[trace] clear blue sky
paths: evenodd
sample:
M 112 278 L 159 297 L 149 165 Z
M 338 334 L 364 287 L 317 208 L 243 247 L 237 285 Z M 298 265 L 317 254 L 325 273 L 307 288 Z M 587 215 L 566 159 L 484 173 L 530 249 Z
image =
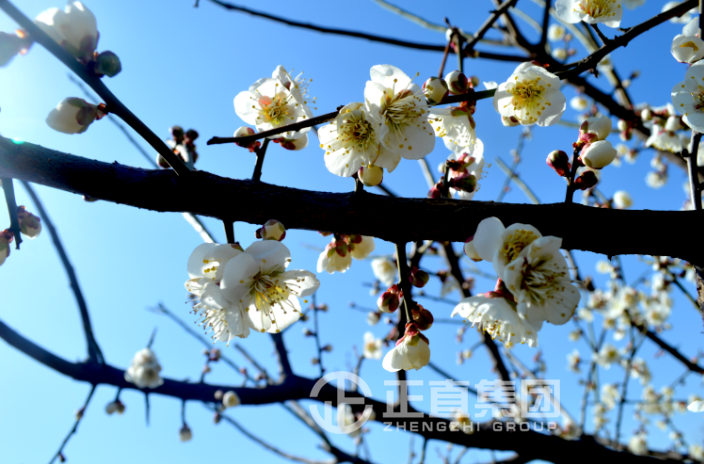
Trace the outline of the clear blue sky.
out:
M 309 92 L 318 99 L 316 115 L 361 98 L 372 65 L 391 64 L 412 75 L 419 71 L 418 83 L 437 72 L 442 55 L 301 30 L 225 10 L 205 0 L 195 10 L 192 0 L 175 2 L 103 1 L 86 2 L 97 18 L 100 32 L 99 51 L 110 50 L 121 56 L 123 73 L 105 83 L 164 140 L 173 124 L 200 131 L 198 169 L 237 179 L 250 178 L 255 158 L 245 150 L 225 145 L 207 147 L 204 142 L 213 135 L 228 136 L 243 123 L 234 113 L 232 98 L 259 78 L 268 77 L 279 63 L 313 80 Z M 186 260 L 201 240 L 179 214 L 156 213 L 103 202 L 85 203 L 79 196 L 38 186 L 37 190 L 56 225 L 77 273 L 91 312 L 96 335 L 109 364 L 126 368 L 135 352 L 144 347 L 155 326 L 158 330 L 154 347 L 167 378 L 198 380 L 202 363 L 201 345 L 168 319 L 146 310 L 161 301 L 190 325 L 194 319 L 185 300 Z M 116 394 L 112 387 L 101 386 L 66 454 L 70 463 L 175 462 L 263 458 L 267 462 L 284 462 L 223 423 L 213 426 L 210 412 L 198 403 L 189 403 L 186 418 L 195 435 L 190 443 L 179 443 L 180 401 L 151 394 L 151 424 L 145 425 L 143 395 L 130 389 L 121 395 L 128 409 L 123 416 L 107 416 L 102 409 Z M 142 167 L 148 164 L 108 120 L 98 121 L 84 135 L 70 136 L 51 131 L 43 121 L 48 113 L 63 97 L 83 95 L 67 78 L 68 70 L 39 45 L 0 70 L 0 134 L 89 158 Z M 90 387 L 56 374 L 0 342 L 0 462 L 27 463 L 47 461 L 58 447 Z M 0 269 L 0 318 L 25 336 L 68 360 L 82 360 L 86 354 L 77 310 L 63 270 L 46 232 L 36 240 L 25 242 Z M 349 301 L 368 308 L 376 304 L 366 285 L 374 280 L 367 262 L 355 262 L 345 275 L 322 275 L 317 301 L 329 304 L 330 312 L 321 315 L 321 341 L 334 347 L 323 360 L 328 371 L 349 370 L 355 362 L 351 346 L 361 347 L 366 329 L 384 337 L 387 330 L 383 323 L 369 329 L 365 314 L 349 309 Z M 301 21 L 442 45 L 444 35 L 417 26 L 371 2 L 338 2 L 261 0 L 246 6 Z M 623 77 L 638 69 L 642 73 L 629 89 L 635 101 L 659 106 L 669 102 L 671 86 L 682 80 L 687 66 L 675 62 L 668 48 L 682 26 L 668 23 L 611 55 Z M 301 152 L 288 152 L 273 144 L 265 160 L 263 182 L 322 191 L 347 192 L 354 183 L 328 173 L 314 136 L 309 147 Z M 668 184 L 657 191 L 645 186 L 651 152 L 645 152 L 634 165 L 605 168 L 600 189 L 607 195 L 624 188 L 633 194 L 636 209 L 678 210 L 684 200 L 685 173 L 672 166 Z M 564 182 L 545 166 L 545 157 L 553 148 L 568 151 L 577 130 L 559 126 L 535 129 L 524 150 L 520 174 L 543 202 L 560 202 L 564 196 Z M 325 460 L 314 437 L 278 405 L 232 409 L 231 414 L 256 433 L 291 453 Z M 508 162 L 522 128 L 504 128 L 488 99 L 477 104 L 477 135 L 484 141 L 486 162 L 491 164 L 475 200 L 495 200 L 505 178 L 493 159 L 498 156 Z M 456 352 L 475 344 L 479 335 L 469 329 L 462 346 L 453 342 L 456 327 L 438 324 L 429 331 L 433 361 L 471 384 L 493 376 L 483 348 L 464 366 L 455 365 Z M 577 346 L 588 357 L 587 345 L 567 342 L 568 326 L 546 326 L 540 334 L 540 345 L 549 366 L 548 377 L 563 379 L 563 403 L 578 417 L 579 379 L 565 370 L 565 355 Z M 403 1 L 405 8 L 439 25 L 445 16 L 466 31 L 476 30 L 492 7 L 491 2 L 413 1 Z M 681 294 L 674 292 L 673 330 L 662 336 L 692 356 L 701 346 L 701 319 Z M 293 268 L 315 270 L 318 255 L 328 240 L 313 232 L 290 230 L 284 243 L 292 250 Z M 368 438 L 374 462 L 406 461 L 410 435 L 385 433 L 376 424 Z M 296 373 L 316 376 L 314 340 L 302 336 L 302 321 L 285 333 Z M 405 161 L 383 182 L 404 196 L 424 197 L 428 187 L 416 162 Z M 674 380 L 684 369 L 666 355 L 655 359 L 655 349 L 647 341 L 640 353 L 650 365 L 656 390 Z M 465 60 L 466 71 L 484 81 L 505 81 L 515 64 Z M 376 361 L 366 361 L 362 373 L 377 398 L 385 399 L 384 379 L 396 379 Z M 255 334 L 240 343 L 274 372 L 275 367 L 269 338 Z M 702 423 L 699 415 L 675 416 L 688 442 L 702 443 Z M 622 26 L 632 26 L 660 11 L 662 3 L 651 0 L 636 11 L 625 10 Z M 242 377 L 218 364 L 207 381 L 238 385 Z M 254 226 L 237 222 L 235 235 L 246 247 L 254 238 Z M 605 257 L 576 253 L 583 273 L 594 275 L 595 262 Z M 31 18 L 57 3 L 41 0 L 20 5 Z M 699 376 L 693 375 L 675 397 L 684 398 L 689 392 L 703 394 Z M 634 280 L 645 268 L 635 257 L 625 258 L 627 279 Z M 427 159 L 433 170 L 448 155 L 440 141 Z M 453 305 L 426 301 L 436 317 L 449 317 Z M 650 425 L 652 447 L 667 447 L 666 435 Z M 527 363 L 536 351 L 521 345 L 513 352 Z M 489 454 L 472 450 L 462 462 L 487 461 Z M 527 203 L 519 189 L 511 189 L 504 201 Z M 435 448 L 445 451 L 445 444 L 430 443 L 428 462 L 439 462 Z M 622 370 L 613 367 L 602 379 L 620 383 Z M 225 239 L 220 222 L 205 220 L 221 242 Z M 0 31 L 12 31 L 17 25 L 0 13 Z M 378 239 L 375 255 L 390 254 L 393 246 Z M 426 368 L 409 379 L 441 380 Z M 518 3 L 536 19 L 540 10 L 527 0 Z M 635 426 L 628 408 L 623 436 L 628 437 Z M 18 185 L 18 202 L 33 210 L 30 199 Z M 621 234 L 600 223 L 592 226 L 597 234 Z M 352 440 L 342 435 L 335 440 L 344 449 L 353 450 Z M 491 290 L 494 283 L 477 278 L 477 291 Z M 426 265 L 435 271 L 443 266 L 439 258 L 428 258 Z M 640 384 L 631 381 L 630 397 L 640 398 Z M 227 355 L 246 365 L 236 351 L 220 346 Z M 426 397 L 420 408 L 428 410 L 429 388 L 416 392 Z M 578 113 L 568 108 L 563 118 L 575 122 Z M 399 227 L 413 227 L 412 220 L 399 219 Z M 10 223 L 2 207 L 0 226 Z M 432 283 L 427 292 L 437 294 L 438 286 Z M 457 66 L 451 55 L 446 70 Z M 564 88 L 569 102 L 575 90 Z

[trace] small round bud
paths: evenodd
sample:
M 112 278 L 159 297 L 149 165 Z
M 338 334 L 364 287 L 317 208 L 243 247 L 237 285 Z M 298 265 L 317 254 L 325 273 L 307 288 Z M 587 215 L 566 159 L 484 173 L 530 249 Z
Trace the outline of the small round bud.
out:
M 548 29 L 548 39 L 551 41 L 558 41 L 563 39 L 566 33 L 566 31 L 564 27 L 558 24 L 551 24 Z
M 586 119 L 582 124 L 580 128 L 580 133 L 579 140 L 585 143 L 592 143 L 590 142 L 605 140 L 611 132 L 611 125 L 612 127 L 611 119 L 605 116 L 599 117 L 591 117 Z M 593 134 L 595 137 L 589 135 Z
M 602 140 L 586 144 L 582 149 L 580 156 L 580 158 L 585 165 L 594 169 L 600 169 L 608 165 L 616 158 L 617 154 L 616 150 L 612 146 L 611 142 Z
M 557 60 L 562 61 L 566 59 L 568 54 L 567 53 L 566 49 L 562 48 L 557 48 L 552 51 L 551 56 Z
M 214 394 L 214 396 L 215 400 L 219 401 L 223 399 L 224 392 L 221 390 L 217 390 Z
M 645 121 L 649 121 L 651 120 L 653 115 L 651 110 L 648 108 L 646 108 L 642 110 L 640 114 L 642 120 Z
M 199 133 L 194 129 L 190 129 L 186 131 L 185 138 L 185 142 L 188 143 L 192 143 L 199 137 Z
M 262 227 L 255 232 L 256 238 L 266 240 L 272 240 L 281 241 L 285 238 L 286 234 L 286 230 L 283 224 L 277 220 L 271 219 L 266 222 Z
M 241 137 L 255 134 L 255 130 L 247 126 L 242 126 L 234 132 L 234 137 Z M 258 141 L 252 141 L 254 142 L 245 143 L 235 142 L 235 144 L 241 147 L 248 148 L 250 152 L 254 152 L 262 144 Z
M 233 391 L 229 391 L 224 394 L 224 395 L 222 399 L 222 402 L 226 409 L 227 408 L 234 407 L 239 405 L 242 403 L 241 402 L 238 395 Z
M 214 424 L 218 424 L 221 421 L 222 417 L 220 413 L 216 411 L 214 414 L 213 418 L 213 422 Z
M 480 78 L 479 80 L 478 76 L 470 76 L 469 81 L 470 79 L 471 86 L 474 88 L 478 87 L 480 83 Z
M 323 352 L 324 351 L 327 352 L 331 352 L 333 349 L 332 345 L 328 344 L 321 348 Z
M 568 155 L 564 151 L 558 150 L 553 150 L 548 156 L 546 160 L 547 165 L 554 170 L 559 175 L 563 177 L 567 177 L 571 169 L 571 164 L 570 164 Z
M 212 348 L 209 352 L 209 359 L 214 362 L 216 362 L 220 360 L 221 356 L 221 350 L 217 348 Z
M 617 123 L 617 127 L 619 131 L 626 131 L 628 128 L 628 124 L 625 120 L 621 119 L 619 119 Z
M 409 280 L 412 285 L 418 288 L 422 288 L 428 283 L 429 279 L 429 274 L 425 271 L 421 270 L 415 267 L 410 270 Z
M 77 421 L 81 420 L 83 416 L 85 411 L 85 407 L 82 407 L 75 412 L 75 417 Z
M 179 431 L 179 438 L 181 442 L 186 442 L 191 440 L 193 435 L 191 429 L 184 423 L 182 427 Z
M 305 134 L 299 138 L 293 139 L 283 138 L 275 139 L 274 142 L 279 143 L 281 147 L 287 150 L 294 151 L 302 150 L 307 147 L 308 143 L 308 138 Z
M 431 77 L 425 81 L 422 87 L 423 92 L 429 104 L 434 105 L 443 103 L 447 98 L 449 94 L 449 90 L 447 82 L 443 79 L 438 77 Z
M 571 108 L 577 111 L 583 111 L 587 109 L 589 104 L 587 100 L 583 97 L 579 96 L 575 96 L 570 100 L 570 104 Z
M 371 326 L 375 325 L 379 322 L 381 314 L 380 312 L 370 311 L 367 315 L 367 323 Z
M 443 186 L 442 181 L 440 181 L 434 185 L 429 191 L 427 196 L 430 198 L 436 199 L 443 198 L 444 194 L 444 190 Z
M 456 70 L 451 72 L 445 76 L 445 80 L 451 94 L 456 95 L 464 94 L 468 92 L 469 88 L 469 82 L 467 77 L 461 71 Z
M 176 125 L 169 127 L 169 131 L 171 135 L 173 140 L 178 144 L 182 143 L 184 138 L 184 131 L 182 127 L 177 125 Z
M 122 71 L 122 69 L 119 57 L 114 53 L 110 51 L 104 51 L 97 56 L 95 60 L 94 70 L 97 75 L 105 75 L 109 77 L 113 77 Z
M 427 330 L 431 327 L 434 321 L 434 318 L 431 312 L 427 310 L 420 305 L 417 305 L 411 312 L 413 320 L 418 328 L 418 329 L 422 331 Z
M 450 187 L 459 190 L 470 193 L 476 191 L 477 184 L 476 177 L 472 174 L 465 174 L 463 175 L 457 176 L 450 179 L 449 182 Z
M 391 313 L 398 309 L 403 297 L 403 293 L 397 285 L 392 285 L 379 297 L 377 301 L 377 305 L 380 311 L 387 313 Z
M 361 166 L 358 172 L 358 177 L 362 183 L 366 186 L 377 186 L 382 182 L 383 178 L 383 168 L 379 167 L 375 165 Z
M 18 218 L 20 226 L 20 230 L 23 236 L 32 239 L 37 237 L 41 231 L 42 227 L 40 218 L 31 213 L 26 210 L 24 206 L 18 206 Z
M 575 186 L 580 190 L 585 190 L 590 188 L 596 185 L 598 181 L 596 174 L 590 170 L 585 170 L 574 182 Z
M 633 201 L 631 197 L 627 192 L 623 190 L 618 190 L 620 191 L 615 192 L 613 198 L 613 202 L 617 209 L 628 209 L 633 205 Z

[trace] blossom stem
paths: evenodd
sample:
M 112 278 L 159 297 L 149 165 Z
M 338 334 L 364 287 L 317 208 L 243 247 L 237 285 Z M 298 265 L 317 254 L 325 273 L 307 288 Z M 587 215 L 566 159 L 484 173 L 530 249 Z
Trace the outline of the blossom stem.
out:
M 18 214 L 18 206 L 17 206 L 14 192 L 13 179 L 11 178 L 0 178 L 4 194 L 11 223 L 10 229 L 14 235 L 16 247 L 19 251 L 22 242 Z
M 442 78 L 443 75 L 446 62 L 449 52 L 451 41 L 452 40 L 448 40 L 444 50 L 443 55 L 438 73 L 438 78 Z
M 93 384 L 85 401 L 81 409 L 84 413 L 79 417 L 77 417 L 75 422 L 73 426 L 61 444 L 59 449 L 52 458 L 49 464 L 52 464 L 62 453 L 64 448 L 70 439 L 77 431 L 78 425 L 82 418 L 92 398 L 97 386 L 96 384 Z
M 403 292 L 403 303 L 406 319 L 406 323 L 414 321 L 413 320 L 410 313 L 408 302 L 411 301 L 411 287 L 408 278 L 409 272 L 405 247 L 405 243 L 396 243 L 396 248 L 397 264 L 399 280 L 399 286 Z M 403 335 L 400 332 L 399 337 Z M 405 326 L 405 324 L 401 324 L 401 326 Z
M 600 29 L 597 24 L 593 23 L 591 25 L 594 30 L 602 41 L 603 45 L 607 45 L 607 44 L 612 41 L 606 37 Z
M 262 146 L 256 149 L 256 162 L 252 178 L 253 181 L 260 181 L 262 173 L 262 169 L 265 156 L 268 146 L 270 139 L 266 138 Z
M 0 0 L 0 8 L 23 28 L 32 38 L 63 63 L 93 89 L 106 104 L 109 112 L 119 117 L 134 130 L 164 158 L 178 175 L 188 175 L 191 171 L 176 154 L 114 95 L 97 75 L 89 70 L 87 66 L 80 62 L 12 4 L 6 0 Z
M 460 34 L 458 30 L 455 29 L 454 38 L 456 41 L 456 46 L 458 51 L 457 54 L 458 66 L 458 70 L 462 73 L 464 72 L 463 69 L 464 54 L 462 46 L 463 38 L 462 34 Z
M 699 176 L 697 170 L 697 161 L 699 146 L 702 136 L 702 134 L 693 130 L 690 145 L 686 159 L 688 170 L 690 190 L 690 194 L 694 210 L 698 211 L 702 210 L 701 192 L 701 188 L 699 184 Z
M 573 194 L 575 190 L 574 182 L 576 174 L 578 167 L 578 159 L 581 147 L 574 149 L 571 171 L 567 180 L 567 187 L 565 200 L 565 204 L 572 204 L 573 200 Z
M 234 226 L 232 221 L 224 218 L 223 223 L 224 227 L 226 236 L 226 243 L 229 244 L 233 244 L 235 243 L 235 239 Z
M 355 197 L 360 196 L 363 194 L 364 190 L 364 186 L 360 179 L 356 176 L 354 178 L 355 181 L 354 194 Z
M 443 192 L 443 196 L 446 198 L 450 198 L 449 187 L 449 173 L 450 169 L 446 160 L 445 168 L 443 172 L 442 188 Z
M 316 295 L 315 292 L 312 296 L 313 309 L 314 335 L 315 340 L 316 344 L 316 348 L 318 353 L 318 364 L 320 371 L 320 377 L 324 376 L 325 369 L 324 369 L 322 361 L 322 357 L 323 351 L 321 347 L 319 332 L 318 315 L 319 310 L 318 309 Z

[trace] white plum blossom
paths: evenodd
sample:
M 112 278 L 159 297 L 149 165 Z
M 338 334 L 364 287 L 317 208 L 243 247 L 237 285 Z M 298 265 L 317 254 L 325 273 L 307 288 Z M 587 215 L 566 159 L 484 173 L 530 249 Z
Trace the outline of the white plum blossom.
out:
M 607 369 L 609 369 L 613 363 L 620 362 L 621 356 L 615 346 L 609 343 L 605 343 L 599 351 L 594 357 L 595 362 Z
M 693 18 L 688 24 L 683 27 L 682 33 L 674 37 L 671 48 L 671 52 L 673 56 L 677 61 L 691 64 L 704 58 L 704 42 L 701 38 L 701 32 L 698 23 L 700 18 Z
M 521 252 L 518 257 L 507 265 L 503 274 L 503 279 L 506 286 L 516 299 L 518 313 L 523 319 L 531 321 L 535 326 L 544 320 L 557 325 L 565 324 L 572 317 L 580 299 L 580 294 L 578 288 L 570 283 L 566 261 L 560 252 L 562 239 L 551 236 L 537 238 Z
M 430 357 L 429 341 L 418 329 L 415 323 L 407 323 L 404 336 L 397 341 L 395 347 L 387 353 L 382 362 L 383 368 L 390 372 L 395 372 L 401 370 L 419 369 L 428 364 Z
M 605 26 L 615 28 L 619 27 L 623 12 L 621 5 L 621 0 L 557 0 L 555 4 L 555 11 L 558 18 L 568 23 L 578 23 L 582 21 L 591 24 L 603 23 Z
M 515 117 L 522 125 L 531 125 L 536 123 L 540 126 L 549 126 L 558 122 L 566 109 L 566 99 L 560 90 L 560 79 L 542 67 L 527 62 L 520 64 L 506 82 L 500 84 L 494 95 L 493 103 L 495 110 L 505 117 Z
M 558 41 L 563 39 L 565 35 L 566 31 L 562 25 L 556 24 L 551 24 L 548 29 L 548 39 L 551 41 Z
M 695 131 L 704 132 L 704 62 L 699 61 L 690 67 L 685 74 L 685 80 L 675 85 L 671 93 L 673 104 L 678 111 L 684 115 L 682 121 Z
M 475 122 L 470 111 L 459 107 L 451 107 L 447 108 L 430 108 L 428 120 L 434 130 L 437 137 L 441 137 L 447 148 L 454 153 L 461 153 L 474 150 L 474 146 L 477 141 L 475 130 Z
M 367 82 L 364 93 L 366 107 L 371 116 L 380 123 L 378 136 L 382 146 L 389 151 L 407 159 L 417 160 L 423 158 L 433 150 L 435 143 L 435 137 L 433 131 L 428 122 L 428 106 L 422 91 L 408 76 L 399 69 L 390 65 L 377 65 L 372 67 L 370 72 L 371 80 Z
M 365 259 L 375 248 L 374 237 L 358 235 L 342 235 L 332 240 L 326 247 L 324 251 L 320 254 L 317 266 L 317 272 L 321 272 L 325 271 L 331 274 L 335 272 L 339 272 L 343 273 L 350 268 L 352 258 L 359 260 Z
M 241 401 L 238 395 L 233 391 L 231 390 L 226 392 L 223 396 L 222 401 L 223 406 L 226 408 L 234 407 L 240 405 Z
M 382 351 L 381 349 L 382 345 L 382 340 L 375 338 L 372 332 L 366 332 L 364 335 L 364 347 L 363 354 L 364 358 L 371 359 L 381 359 Z
M 250 86 L 249 90 L 241 92 L 234 98 L 234 107 L 237 115 L 247 123 L 255 126 L 260 132 L 295 123 L 310 118 L 311 113 L 307 105 L 298 101 L 294 93 L 297 89 L 290 90 L 279 78 L 262 78 Z M 290 131 L 270 136 L 271 139 L 281 138 L 292 139 L 303 137 L 310 128 L 305 128 L 298 131 Z M 273 73 L 277 76 L 277 70 Z
M 350 103 L 341 109 L 338 115 L 331 123 L 319 129 L 318 134 L 320 145 L 325 151 L 325 165 L 331 173 L 344 177 L 349 177 L 356 173 L 360 168 L 374 165 L 385 168 L 391 173 L 399 163 L 400 156 L 381 147 L 379 140 L 380 123 L 372 119 L 362 103 Z
M 581 372 L 579 365 L 581 361 L 581 357 L 579 351 L 575 349 L 571 353 L 567 355 L 568 363 L 568 370 L 577 373 Z
M 648 453 L 647 440 L 647 436 L 643 433 L 639 433 L 634 435 L 629 439 L 627 447 L 630 452 L 637 455 L 644 455 Z
M 92 12 L 80 1 L 68 2 L 64 10 L 52 8 L 41 13 L 35 20 L 35 24 L 70 53 L 79 59 L 88 60 L 93 59 L 93 54 L 96 49 L 99 35 L 97 29 L 96 19 Z
M 155 353 L 148 347 L 137 352 L 134 357 L 129 368 L 125 371 L 124 375 L 125 381 L 135 384 L 138 388 L 143 389 L 148 388 L 153 389 L 163 385 L 163 380 L 160 375 L 161 367 L 157 359 Z
M 288 248 L 279 241 L 261 241 L 255 243 L 227 262 L 220 287 L 222 295 L 225 299 L 245 311 L 248 325 L 259 332 L 278 333 L 300 318 L 300 305 L 298 298 L 303 298 L 310 295 L 316 291 L 320 283 L 312 272 L 301 270 L 286 270 L 291 260 Z
M 509 348 L 516 343 L 527 344 L 531 347 L 538 346 L 537 334 L 542 326 L 542 320 L 535 324 L 523 319 L 519 316 L 514 304 L 494 291 L 483 295 L 474 296 L 462 299 L 453 311 L 451 316 L 460 315 L 466 322 L 470 322 L 489 334 L 493 339 L 497 339 Z
M 397 266 L 395 261 L 388 258 L 380 257 L 372 260 L 371 263 L 372 270 L 376 278 L 383 284 L 387 286 L 393 285 L 398 276 Z
M 577 111 L 585 111 L 588 107 L 589 103 L 588 102 L 584 97 L 580 96 L 575 96 L 570 100 L 570 104 L 571 108 Z
M 619 209 L 626 209 L 630 208 L 633 204 L 633 199 L 627 191 L 623 190 L 620 190 L 614 193 L 613 198 L 614 206 Z
M 68 134 L 79 134 L 85 132 L 90 124 L 95 120 L 98 114 L 98 108 L 82 99 L 73 97 L 69 97 L 60 102 L 49 114 L 46 119 L 47 125 L 56 131 Z
M 497 275 L 502 278 L 505 267 L 519 256 L 522 251 L 535 240 L 543 236 L 533 225 L 516 223 L 506 228 L 498 218 L 491 217 L 483 220 L 478 224 L 473 240 L 475 251 L 485 261 L 492 262 Z

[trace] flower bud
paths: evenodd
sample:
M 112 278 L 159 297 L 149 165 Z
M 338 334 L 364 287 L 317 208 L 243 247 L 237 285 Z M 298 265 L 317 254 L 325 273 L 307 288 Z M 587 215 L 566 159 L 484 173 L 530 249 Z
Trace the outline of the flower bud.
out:
M 381 312 L 370 311 L 367 315 L 367 323 L 371 326 L 376 325 L 379 321 L 381 316 Z
M 575 96 L 570 100 L 570 104 L 571 108 L 577 111 L 583 111 L 587 109 L 589 104 L 587 100 L 583 97 L 579 96 Z
M 20 226 L 20 230 L 22 234 L 28 238 L 32 239 L 37 237 L 41 231 L 42 227 L 40 218 L 27 211 L 24 206 L 18 206 L 18 218 Z
M 444 194 L 444 190 L 443 186 L 442 181 L 440 181 L 437 183 L 432 187 L 428 193 L 428 198 L 439 199 L 439 198 L 443 198 Z
M 122 71 L 121 64 L 119 57 L 114 53 L 110 51 L 104 51 L 95 58 L 94 72 L 99 75 L 105 75 L 109 77 L 113 77 Z
M 403 297 L 403 292 L 399 289 L 397 285 L 392 285 L 378 298 L 377 303 L 379 310 L 386 313 L 391 313 L 398 309 Z
M 653 115 L 651 110 L 648 108 L 646 108 L 642 110 L 640 114 L 642 120 L 645 121 L 649 121 L 651 120 Z
M 214 394 L 214 396 L 215 400 L 220 401 L 223 399 L 224 393 L 222 390 L 216 390 Z M 246 375 L 246 371 L 245 373 L 242 375 Z
M 35 24 L 66 50 L 80 60 L 86 62 L 93 58 L 99 36 L 96 19 L 92 12 L 79 1 L 73 1 L 68 3 L 64 9 L 52 8 L 41 13 L 35 20 Z
M 472 88 L 474 88 L 478 87 L 480 83 L 480 78 L 479 80 L 478 76 L 470 76 L 469 78 Z
M 255 235 L 257 239 L 282 241 L 286 235 L 286 230 L 283 224 L 277 220 L 273 219 L 267 221 L 260 229 L 256 230 Z
M 176 143 L 176 144 L 180 144 L 183 142 L 184 138 L 184 131 L 182 127 L 177 125 L 174 125 L 169 128 L 172 138 Z
M 83 417 L 85 411 L 85 407 L 80 407 L 75 413 L 75 419 L 78 421 L 80 421 Z
M 628 209 L 633 205 L 633 201 L 631 197 L 627 192 L 623 190 L 618 190 L 620 191 L 615 192 L 613 198 L 613 202 L 615 206 L 619 209 Z
M 13 241 L 14 237 L 13 232 L 8 229 L 0 232 L 0 265 L 3 264 L 10 253 L 10 248 L 9 244 Z
M 610 133 L 612 124 L 610 118 L 604 116 L 599 117 L 590 117 L 583 122 L 580 128 L 580 135 L 579 140 L 589 143 L 606 139 Z M 594 134 L 596 138 L 587 136 L 587 134 Z
M 567 177 L 571 169 L 571 164 L 570 164 L 568 155 L 564 151 L 558 150 L 553 150 L 548 156 L 546 160 L 547 165 L 558 173 L 561 177 Z
M 582 149 L 580 156 L 581 161 L 587 166 L 594 169 L 600 169 L 610 164 L 617 157 L 617 153 L 610 141 L 598 141 L 596 142 L 586 144 Z
M 234 137 L 240 137 L 255 134 L 255 130 L 247 126 L 242 126 L 234 132 Z M 239 142 L 235 142 L 235 144 L 241 147 L 248 148 L 250 152 L 254 152 L 257 148 L 261 146 L 261 143 L 258 141 L 254 141 L 249 143 L 245 144 Z
M 664 129 L 667 131 L 674 132 L 679 130 L 683 128 L 682 127 L 681 120 L 679 116 L 670 116 L 666 121 Z
M 416 267 L 413 267 L 410 272 L 409 279 L 410 283 L 414 286 L 418 288 L 422 288 L 428 283 L 429 279 L 429 274 L 425 271 L 421 270 Z
M 472 260 L 476 262 L 482 261 L 482 258 L 478 255 L 474 246 L 473 241 L 474 236 L 470 236 L 465 242 L 464 247 L 464 253 Z
M 562 61 L 566 59 L 567 57 L 567 52 L 565 48 L 557 48 L 553 50 L 551 54 L 553 58 L 557 60 Z
M 308 143 L 308 139 L 307 134 L 305 134 L 299 138 L 293 139 L 283 138 L 275 139 L 274 142 L 279 143 L 281 147 L 287 150 L 294 151 L 302 150 L 307 147 Z
M 186 131 L 185 136 L 185 143 L 187 144 L 191 144 L 199 137 L 199 133 L 194 129 L 190 129 Z
M 462 72 L 455 70 L 446 75 L 445 78 L 446 83 L 449 88 L 449 92 L 454 95 L 458 95 L 467 93 L 469 89 L 469 82 L 466 76 Z
M 96 119 L 97 113 L 97 106 L 91 104 L 82 99 L 73 97 L 69 97 L 60 102 L 49 114 L 46 119 L 46 123 L 53 129 L 59 132 L 70 134 L 77 134 L 85 132 L 90 124 Z
M 419 330 L 423 331 L 429 329 L 432 325 L 434 321 L 434 318 L 431 312 L 427 310 L 420 305 L 417 305 L 411 312 L 412 318 Z
M 423 92 L 429 104 L 436 105 L 443 103 L 447 98 L 449 94 L 448 84 L 444 79 L 437 77 L 431 77 L 425 81 L 422 87 Z
M 598 181 L 598 179 L 596 175 L 593 171 L 589 170 L 585 170 L 579 177 L 575 179 L 574 183 L 576 187 L 580 190 L 585 190 L 590 188 L 596 185 Z
M 619 119 L 617 123 L 617 129 L 622 132 L 627 130 L 628 128 L 628 124 L 625 120 L 621 119 Z
M 333 349 L 332 345 L 328 344 L 327 344 L 321 348 L 322 351 L 331 352 Z
M 551 24 L 548 29 L 548 39 L 551 41 L 558 41 L 563 39 L 566 33 L 566 31 L 564 27 L 558 24 Z
M 125 411 L 125 407 L 123 403 L 118 399 L 107 404 L 105 408 L 106 414 L 111 415 L 116 412 L 119 414 L 121 414 Z
M 182 427 L 179 431 L 179 438 L 181 442 L 186 442 L 191 440 L 193 435 L 191 429 L 184 423 Z
M 383 178 L 383 168 L 371 164 L 369 165 L 360 167 L 358 173 L 358 177 L 362 183 L 366 186 L 377 186 L 382 182 Z
M 213 423 L 215 424 L 219 424 L 222 418 L 221 414 L 220 413 L 216 411 L 213 416 Z
M 520 124 L 520 121 L 514 116 L 502 116 L 501 120 L 503 125 L 507 127 L 512 127 L 516 126 Z
M 449 182 L 450 187 L 459 190 L 470 193 L 476 191 L 477 184 L 476 177 L 472 174 L 465 174 L 463 175 L 457 176 L 450 179 Z
M 213 348 L 209 351 L 208 356 L 210 361 L 216 362 L 220 360 L 221 356 L 221 350 L 217 348 Z
M 222 399 L 222 403 L 226 408 L 233 407 L 237 406 L 241 404 L 241 402 L 237 394 L 233 391 L 227 391 L 224 395 Z

